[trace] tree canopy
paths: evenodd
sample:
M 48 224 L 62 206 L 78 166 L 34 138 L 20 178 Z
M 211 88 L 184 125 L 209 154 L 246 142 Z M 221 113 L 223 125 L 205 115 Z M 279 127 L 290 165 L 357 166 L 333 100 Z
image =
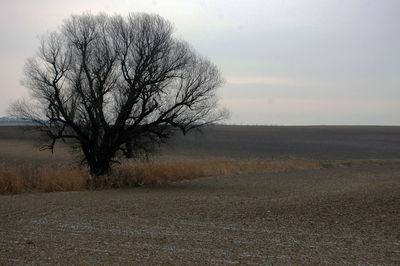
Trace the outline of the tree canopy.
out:
M 47 148 L 52 149 L 58 141 L 66 141 L 83 152 L 84 160 L 89 166 L 92 174 L 99 176 L 109 172 L 111 163 L 121 155 L 129 158 L 141 156 L 167 140 L 177 129 L 185 133 L 194 128 L 219 121 L 227 116 L 227 110 L 219 108 L 216 89 L 224 83 L 217 67 L 204 57 L 200 56 L 185 42 L 173 37 L 173 26 L 160 16 L 141 13 L 134 13 L 124 17 L 117 15 L 111 16 L 104 14 L 94 15 L 88 13 L 72 16 L 62 24 L 59 30 L 52 32 L 43 37 L 37 55 L 26 61 L 24 85 L 31 90 L 31 99 L 27 101 L 19 101 L 12 106 L 13 116 L 35 121 L 48 138 Z

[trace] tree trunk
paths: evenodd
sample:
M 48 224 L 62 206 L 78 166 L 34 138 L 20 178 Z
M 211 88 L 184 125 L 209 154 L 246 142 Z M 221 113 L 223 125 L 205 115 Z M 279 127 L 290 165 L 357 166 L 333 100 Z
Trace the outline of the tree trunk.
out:
M 92 177 L 92 181 L 90 182 L 90 186 L 92 186 L 95 188 L 100 188 L 104 187 L 105 183 L 105 181 L 104 176 L 110 173 L 111 171 L 111 158 L 109 158 L 105 156 L 101 156 L 100 158 L 87 158 L 87 159 Z

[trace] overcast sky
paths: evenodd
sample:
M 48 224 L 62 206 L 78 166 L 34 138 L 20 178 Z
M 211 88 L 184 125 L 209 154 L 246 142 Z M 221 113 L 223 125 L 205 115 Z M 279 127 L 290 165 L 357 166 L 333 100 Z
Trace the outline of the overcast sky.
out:
M 176 36 L 189 42 L 198 52 L 207 57 L 221 69 L 226 82 L 220 89 L 221 104 L 231 110 L 231 119 L 226 122 L 235 124 L 322 125 L 338 124 L 343 125 L 400 125 L 400 0 L 350 0 L 342 1 L 306 0 L 302 1 L 274 0 L 220 1 L 216 0 L 196 1 L 183 0 L 179 1 L 90 0 L 1 0 L 0 21 L 0 116 L 5 116 L 8 105 L 13 101 L 22 97 L 29 97 L 28 90 L 21 85 L 23 65 L 27 57 L 33 56 L 39 44 L 39 37 L 43 34 L 56 29 L 71 15 L 89 11 L 93 13 L 126 14 L 130 12 L 146 12 L 159 14 L 175 24 Z

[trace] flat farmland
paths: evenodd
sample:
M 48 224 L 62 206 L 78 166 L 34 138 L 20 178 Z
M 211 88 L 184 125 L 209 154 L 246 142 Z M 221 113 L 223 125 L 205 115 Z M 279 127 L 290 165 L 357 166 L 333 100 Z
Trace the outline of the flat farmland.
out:
M 319 160 L 373 159 L 400 158 L 400 127 L 370 126 L 311 126 L 307 127 L 261 126 L 212 126 L 190 132 L 185 136 L 177 134 L 154 155 L 155 159 L 168 159 L 181 158 L 185 159 L 217 157 L 236 158 L 252 158 L 275 159 L 300 158 Z M 70 154 L 69 149 L 64 145 L 58 145 L 53 154 L 48 151 L 40 151 L 37 140 L 38 136 L 29 131 L 13 126 L 0 126 L 0 158 L 1 162 L 19 163 L 57 164 L 76 161 L 78 157 Z
M 243 158 L 304 158 L 320 160 L 369 159 L 386 158 L 400 158 L 400 127 L 353 126 L 256 126 L 215 126 L 199 131 L 194 131 L 183 137 L 179 135 L 168 145 L 163 149 L 163 153 L 190 156 L 221 156 Z
M 275 159 L 301 158 L 322 160 L 382 159 L 384 163 L 358 166 L 270 173 L 259 173 L 208 177 L 156 186 L 139 188 L 28 194 L 0 196 L 0 264 L 12 265 L 45 264 L 251 264 L 400 264 L 400 164 L 386 159 L 400 159 L 400 127 L 267 127 L 217 126 L 191 133 L 185 137 L 178 135 L 157 154 L 155 160 L 203 158 L 252 158 Z M 0 127 L 1 149 L 0 158 L 4 164 L 23 162 L 39 165 L 50 162 L 55 165 L 68 161 L 74 161 L 74 156 L 68 155 L 68 148 L 60 146 L 58 154 L 38 152 L 33 143 L 31 132 L 22 134 L 14 128 Z

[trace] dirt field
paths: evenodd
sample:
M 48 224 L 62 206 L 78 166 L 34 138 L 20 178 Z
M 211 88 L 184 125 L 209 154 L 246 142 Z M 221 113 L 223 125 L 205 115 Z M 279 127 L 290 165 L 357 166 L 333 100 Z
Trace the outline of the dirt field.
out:
M 321 160 L 400 158 L 400 127 L 378 127 L 368 126 L 364 127 L 356 126 L 346 127 L 338 126 L 293 127 L 270 126 L 218 126 L 205 128 L 201 131 L 194 131 L 185 136 L 177 135 L 163 147 L 155 159 L 194 158 L 212 157 L 285 159 L 290 158 L 301 158 Z M 68 148 L 62 145 L 56 146 L 54 155 L 47 151 L 39 151 L 35 137 L 31 132 L 24 132 L 16 127 L 0 126 L 0 162 L 6 162 L 12 164 L 27 164 L 46 165 L 53 164 L 58 165 L 77 161 L 76 155 L 71 155 Z
M 82 192 L 29 194 L 0 197 L 0 264 L 87 264 L 112 263 L 131 264 L 137 262 L 148 264 L 168 263 L 179 264 L 263 264 L 268 263 L 337 264 L 400 264 L 400 165 L 348 168 L 207 178 L 176 183 L 164 187 Z
M 41 151 L 40 149 L 43 142 L 37 141 L 39 140 L 38 135 L 29 130 L 24 129 L 23 127 L 15 126 L 0 126 L 0 163 L 2 163 L 11 166 L 37 166 L 41 167 L 44 166 L 54 166 L 63 165 L 66 163 L 72 163 L 76 161 L 75 156 L 70 153 L 70 149 L 64 145 L 57 145 L 54 153 L 52 153 L 48 150 Z
M 183 138 L 179 135 L 168 145 L 163 149 L 162 154 L 177 154 L 187 156 L 216 156 L 242 158 L 252 158 L 256 157 L 267 158 L 304 158 L 322 160 L 365 159 L 388 158 L 400 158 L 400 127 L 358 126 L 286 126 L 217 126 L 207 128 L 200 132 L 193 131 Z
M 393 163 L 383 165 L 298 171 L 218 177 L 211 177 L 179 182 L 163 186 L 113 190 L 26 194 L 0 197 L 0 264 L 10 265 L 41 264 L 194 264 L 400 264 L 400 164 Z M 177 138 L 159 154 L 159 158 L 216 156 L 243 158 L 254 157 L 266 158 L 291 157 L 331 159 L 400 158 L 400 129 L 396 127 L 218 127 L 208 129 L 201 137 L 195 133 L 184 139 Z M 24 145 L 32 145 L 30 136 L 21 137 L 13 128 L 5 129 L 0 127 L 0 159 L 5 163 L 26 161 L 41 164 L 50 158 L 54 164 L 65 161 L 64 153 L 56 155 L 40 154 Z

